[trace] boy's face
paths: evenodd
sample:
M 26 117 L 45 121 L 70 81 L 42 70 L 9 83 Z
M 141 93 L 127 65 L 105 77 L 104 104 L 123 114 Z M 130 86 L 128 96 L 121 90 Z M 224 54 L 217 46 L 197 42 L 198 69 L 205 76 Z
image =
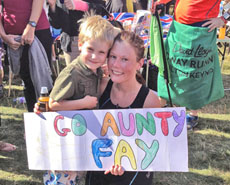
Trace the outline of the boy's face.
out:
M 94 72 L 96 73 L 97 68 L 101 67 L 105 62 L 106 60 L 109 48 L 109 44 L 107 42 L 99 40 L 90 40 L 88 41 L 87 41 L 82 44 L 79 41 L 79 49 L 81 52 L 80 56 L 81 55 L 83 62 L 85 62 L 86 66 Z

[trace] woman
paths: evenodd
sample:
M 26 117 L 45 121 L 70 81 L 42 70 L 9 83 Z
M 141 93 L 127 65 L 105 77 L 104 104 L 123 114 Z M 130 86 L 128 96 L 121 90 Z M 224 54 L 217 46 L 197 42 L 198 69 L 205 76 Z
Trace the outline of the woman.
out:
M 105 80 L 102 82 L 101 89 L 102 95 L 100 99 L 99 104 L 100 109 L 142 108 L 149 108 L 160 107 L 160 102 L 157 95 L 151 90 L 139 83 L 138 78 L 137 71 L 139 71 L 143 64 L 144 60 L 144 44 L 141 38 L 131 32 L 123 31 L 115 38 L 114 43 L 109 55 L 108 64 L 108 68 L 110 76 L 110 80 Z M 97 172 L 95 171 L 87 173 L 86 185 L 112 185 L 120 184 L 125 185 L 134 184 L 138 185 L 145 184 L 151 184 L 153 174 L 149 172 L 124 172 L 120 166 L 112 166 L 111 169 L 104 172 Z
M 52 39 L 50 31 L 50 25 L 45 13 L 43 9 L 44 0 L 20 0 L 22 1 L 14 0 L 9 0 L 2 2 L 3 8 L 2 17 L 0 20 L 0 36 L 5 44 L 10 48 L 17 50 L 22 44 L 24 47 L 21 56 L 20 61 L 20 70 L 19 74 L 25 85 L 24 92 L 27 104 L 27 110 L 32 113 L 34 105 L 37 100 L 35 92 L 36 87 L 38 87 L 37 84 L 33 83 L 32 80 L 29 67 L 30 66 L 28 53 L 30 46 L 34 40 L 35 36 L 39 39 L 46 52 L 50 64 L 51 58 L 51 51 Z M 18 40 L 20 35 L 22 40 Z M 16 57 L 20 57 L 16 55 Z

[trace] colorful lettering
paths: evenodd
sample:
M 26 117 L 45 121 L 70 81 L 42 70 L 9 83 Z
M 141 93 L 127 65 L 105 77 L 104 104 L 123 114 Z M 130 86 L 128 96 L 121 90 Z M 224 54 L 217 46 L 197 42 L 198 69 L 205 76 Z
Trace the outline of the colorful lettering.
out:
M 72 121 L 72 129 L 73 133 L 77 136 L 80 136 L 85 134 L 87 130 L 87 127 L 86 122 L 83 116 L 79 114 L 77 114 L 73 116 Z
M 150 148 L 145 144 L 145 142 L 140 139 L 136 139 L 135 141 L 138 147 L 142 149 L 145 153 L 144 159 L 142 160 L 141 165 L 142 170 L 146 169 L 152 162 L 156 156 L 157 153 L 159 149 L 159 142 L 156 140 L 154 140 Z
M 71 132 L 71 130 L 67 128 L 63 128 L 60 132 L 57 125 L 59 119 L 64 120 L 64 117 L 61 115 L 59 115 L 55 117 L 54 124 L 54 128 L 56 132 L 59 136 L 66 136 L 68 132 Z
M 108 127 L 111 127 L 115 135 L 120 136 L 120 133 L 114 118 L 112 114 L 108 112 L 107 112 L 105 116 L 101 130 L 101 136 L 105 136 L 108 130 Z
M 150 133 L 153 135 L 157 134 L 156 133 L 156 130 L 155 121 L 151 113 L 147 112 L 147 121 L 144 116 L 138 113 L 136 115 L 136 119 L 137 131 L 139 135 L 142 135 L 143 131 L 143 127 Z
M 134 116 L 131 112 L 129 115 L 129 129 L 126 129 L 124 125 L 123 119 L 123 115 L 122 112 L 118 112 L 118 116 L 121 132 L 121 134 L 125 136 L 132 136 L 135 132 L 135 127 Z
M 178 137 L 181 133 L 183 130 L 184 125 L 186 116 L 186 114 L 184 110 L 181 110 L 181 112 L 180 117 L 174 109 L 172 112 L 172 114 L 174 119 L 178 124 L 175 128 L 173 134 L 174 137 Z
M 102 168 L 102 164 L 100 158 L 101 157 L 108 157 L 112 155 L 112 152 L 110 151 L 100 151 L 100 148 L 107 148 L 111 146 L 113 142 L 111 141 L 113 140 L 107 139 L 97 139 L 92 142 L 92 151 L 94 159 L 95 162 L 98 167 L 98 168 Z
M 155 115 L 155 116 L 162 119 L 161 122 L 161 128 L 164 135 L 167 136 L 168 134 L 168 123 L 167 118 L 169 118 L 173 115 L 172 114 L 171 112 L 157 112 L 153 114 Z
M 135 169 L 136 171 L 137 167 L 135 156 L 131 147 L 126 141 L 122 140 L 121 140 L 118 145 L 114 156 L 115 161 L 114 164 L 117 165 L 121 165 L 121 161 L 122 157 L 126 156 L 129 160 L 134 171 Z

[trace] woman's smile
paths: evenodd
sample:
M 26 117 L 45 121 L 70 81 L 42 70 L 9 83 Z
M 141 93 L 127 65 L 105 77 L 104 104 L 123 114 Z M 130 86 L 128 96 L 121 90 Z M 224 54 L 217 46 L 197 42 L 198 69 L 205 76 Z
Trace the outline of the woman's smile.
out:
M 123 73 L 124 72 L 114 71 L 116 70 L 111 70 L 114 75 L 122 75 Z

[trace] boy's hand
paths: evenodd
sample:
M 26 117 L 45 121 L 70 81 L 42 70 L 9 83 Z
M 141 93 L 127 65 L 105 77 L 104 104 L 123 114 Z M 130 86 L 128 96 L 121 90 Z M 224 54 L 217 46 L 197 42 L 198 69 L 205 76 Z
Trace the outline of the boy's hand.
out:
M 110 170 L 106 170 L 104 173 L 105 175 L 111 173 L 111 174 L 116 176 L 119 175 L 120 176 L 124 174 L 124 170 L 122 166 L 117 165 L 113 165 Z
M 39 111 L 39 104 L 37 103 L 35 103 L 33 111 L 34 111 L 34 113 L 38 114 L 42 113 Z
M 86 108 L 90 109 L 95 108 L 98 102 L 98 101 L 97 97 L 95 97 L 87 95 L 88 96 L 86 96 L 83 98 L 85 102 Z

